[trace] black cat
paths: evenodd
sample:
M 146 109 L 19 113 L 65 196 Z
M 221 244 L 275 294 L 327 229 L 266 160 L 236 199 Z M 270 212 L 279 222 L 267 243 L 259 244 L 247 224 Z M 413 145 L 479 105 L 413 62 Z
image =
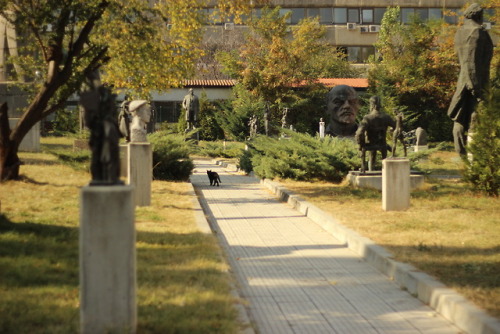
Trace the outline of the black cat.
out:
M 220 178 L 217 172 L 214 172 L 210 170 L 207 170 L 207 174 L 209 178 L 210 184 L 211 186 L 215 186 L 215 185 L 219 186 L 219 182 L 220 184 L 221 182 Z

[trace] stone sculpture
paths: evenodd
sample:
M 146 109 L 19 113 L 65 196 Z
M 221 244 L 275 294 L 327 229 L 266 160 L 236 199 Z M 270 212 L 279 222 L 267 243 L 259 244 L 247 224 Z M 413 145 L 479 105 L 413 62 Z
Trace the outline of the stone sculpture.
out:
M 483 20 L 483 10 L 476 2 L 468 7 L 464 13 L 464 23 L 457 31 L 455 37 L 455 50 L 457 54 L 460 65 L 460 73 L 458 78 L 457 87 L 448 110 L 448 115 L 454 122 L 453 131 L 454 143 L 456 152 L 462 155 L 466 153 L 467 132 L 471 125 L 471 121 L 477 105 L 481 99 L 483 94 L 483 90 L 489 81 L 489 70 L 493 52 L 493 44 L 490 35 L 482 26 Z
M 198 97 L 194 93 L 193 88 L 189 88 L 189 93 L 185 96 L 183 100 L 182 105 L 186 113 L 185 117 L 187 124 L 186 132 L 196 128 L 199 110 L 199 101 Z
M 390 127 L 394 129 L 396 128 L 396 122 L 387 114 L 381 111 L 381 106 L 380 99 L 377 95 L 370 98 L 370 113 L 365 116 L 359 125 L 359 127 L 356 132 L 355 137 L 360 149 L 362 162 L 361 172 L 366 172 L 366 151 L 370 152 L 368 167 L 368 171 L 373 171 L 375 166 L 377 151 L 380 151 L 383 159 L 387 158 L 387 147 L 386 136 L 387 128 Z
M 132 116 L 132 121 L 130 127 L 130 142 L 147 142 L 147 124 L 150 120 L 151 116 L 151 108 L 147 100 L 135 100 L 130 102 L 129 107 L 129 111 Z
M 403 122 L 404 116 L 402 112 L 398 112 L 397 114 L 396 112 L 396 124 L 395 128 L 393 132 L 393 145 L 391 155 L 393 157 L 395 157 L 396 153 L 397 141 L 399 140 L 401 143 L 403 147 L 404 151 L 404 155 L 406 158 L 407 154 L 407 150 L 406 143 L 403 131 Z
M 119 179 L 120 173 L 119 150 L 119 140 L 120 136 L 116 117 L 115 96 L 109 88 L 102 86 L 98 72 L 96 71 L 87 76 L 88 89 L 80 93 L 80 104 L 84 111 L 84 120 L 85 124 L 90 130 L 89 146 L 91 150 L 91 164 L 90 168 L 92 180 L 89 185 L 112 185 L 123 184 Z
M 428 144 L 427 141 L 427 134 L 425 130 L 423 128 L 419 127 L 418 127 L 415 132 L 416 140 L 416 146 L 424 146 Z
M 120 107 L 120 111 L 118 116 L 118 120 L 119 128 L 121 135 L 125 138 L 126 142 L 130 142 L 130 119 L 131 117 L 128 109 L 130 101 L 125 100 L 121 103 Z
M 327 113 L 330 119 L 326 129 L 326 134 L 336 137 L 354 137 L 358 126 L 356 123 L 356 119 L 359 109 L 359 101 L 357 93 L 351 86 L 343 85 L 338 85 L 331 89 L 327 95 Z
M 248 124 L 249 126 L 249 130 L 250 138 L 252 138 L 256 136 L 257 132 L 257 122 L 258 120 L 256 115 L 253 115 L 250 119 Z

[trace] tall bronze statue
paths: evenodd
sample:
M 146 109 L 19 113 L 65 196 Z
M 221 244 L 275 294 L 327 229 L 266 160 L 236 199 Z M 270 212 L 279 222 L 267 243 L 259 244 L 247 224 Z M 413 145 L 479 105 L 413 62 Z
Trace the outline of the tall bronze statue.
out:
M 90 185 L 115 185 L 124 184 L 119 179 L 120 174 L 119 151 L 119 143 L 120 135 L 116 115 L 115 96 L 110 89 L 101 84 L 98 70 L 90 74 L 87 79 L 88 87 L 84 92 L 80 93 L 80 103 L 84 110 L 85 116 L 85 124 L 90 130 L 90 134 L 89 145 L 92 152 L 90 169 L 92 178 Z
M 482 26 L 483 20 L 483 10 L 476 2 L 468 7 L 464 14 L 464 23 L 458 30 L 455 37 L 455 50 L 457 54 L 460 65 L 460 73 L 458 78 L 457 87 L 448 110 L 448 115 L 454 122 L 453 131 L 454 143 L 456 152 L 460 154 L 466 154 L 466 133 L 470 128 L 472 118 L 478 103 L 482 99 L 483 91 L 489 80 L 489 73 L 490 65 L 493 53 L 493 44 L 490 35 Z
M 182 106 L 185 110 L 186 114 L 185 118 L 187 122 L 187 127 L 186 131 L 192 130 L 192 129 L 196 128 L 197 124 L 199 109 L 199 100 L 198 98 L 191 87 L 188 94 L 183 98 Z
M 386 113 L 382 112 L 380 99 L 377 95 L 370 98 L 370 113 L 365 116 L 361 122 L 357 131 L 355 137 L 360 149 L 362 162 L 361 172 L 365 172 L 366 166 L 365 156 L 367 151 L 370 153 L 368 164 L 368 170 L 373 171 L 375 166 L 377 151 L 380 151 L 383 159 L 387 157 L 388 146 L 386 140 L 387 127 L 396 128 L 396 122 Z

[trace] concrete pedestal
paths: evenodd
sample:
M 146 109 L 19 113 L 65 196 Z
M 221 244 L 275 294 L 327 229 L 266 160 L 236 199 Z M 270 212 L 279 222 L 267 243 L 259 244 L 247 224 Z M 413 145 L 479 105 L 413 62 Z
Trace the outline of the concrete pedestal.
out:
M 119 146 L 120 166 L 120 177 L 122 177 L 126 179 L 128 176 L 128 160 L 129 162 L 128 155 L 128 144 L 120 144 Z
M 410 164 L 408 159 L 404 158 L 389 158 L 382 161 L 382 207 L 384 211 L 400 211 L 408 209 L 410 205 Z
M 137 325 L 136 284 L 136 261 L 135 240 L 136 242 L 134 219 L 133 190 L 131 186 L 116 185 L 112 186 L 87 186 L 81 189 L 80 224 L 80 307 L 81 334 L 108 333 L 135 333 Z
M 414 153 L 415 152 L 416 152 L 428 150 L 428 145 L 421 145 L 419 146 L 413 146 Z
M 356 171 L 350 171 L 347 176 L 347 180 L 351 186 L 362 188 L 370 188 L 382 191 L 382 171 L 367 171 L 363 173 Z M 417 189 L 423 186 L 424 182 L 424 176 L 422 172 L 410 171 L 410 189 L 412 190 Z
M 40 122 L 37 122 L 28 132 L 23 139 L 19 147 L 19 151 L 24 152 L 41 152 L 40 139 Z M 9 118 L 9 123 L 11 130 L 16 126 L 20 119 L 21 118 Z
M 128 173 L 127 178 L 127 183 L 134 186 L 134 202 L 136 206 L 149 206 L 151 202 L 152 165 L 152 153 L 151 144 L 146 142 L 144 143 L 133 142 L 128 144 L 128 164 L 127 169 Z

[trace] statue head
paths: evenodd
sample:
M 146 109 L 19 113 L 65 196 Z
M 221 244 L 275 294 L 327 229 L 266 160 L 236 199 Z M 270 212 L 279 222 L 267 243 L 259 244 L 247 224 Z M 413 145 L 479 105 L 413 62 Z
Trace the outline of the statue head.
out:
M 339 85 L 332 88 L 327 95 L 327 113 L 331 115 L 331 120 L 337 123 L 347 124 L 355 124 L 356 117 L 359 110 L 359 102 L 357 92 L 351 86 L 343 85 Z
M 372 96 L 369 101 L 370 105 L 370 112 L 379 112 L 381 107 L 381 102 L 379 97 L 377 96 Z
M 144 122 L 147 123 L 150 121 L 151 113 L 151 108 L 147 100 L 135 100 L 130 102 L 129 107 L 129 111 L 132 115 L 137 116 Z
M 479 4 L 475 3 L 472 3 L 464 12 L 464 16 L 466 19 L 470 19 L 477 22 L 481 24 L 483 23 L 483 10 Z

